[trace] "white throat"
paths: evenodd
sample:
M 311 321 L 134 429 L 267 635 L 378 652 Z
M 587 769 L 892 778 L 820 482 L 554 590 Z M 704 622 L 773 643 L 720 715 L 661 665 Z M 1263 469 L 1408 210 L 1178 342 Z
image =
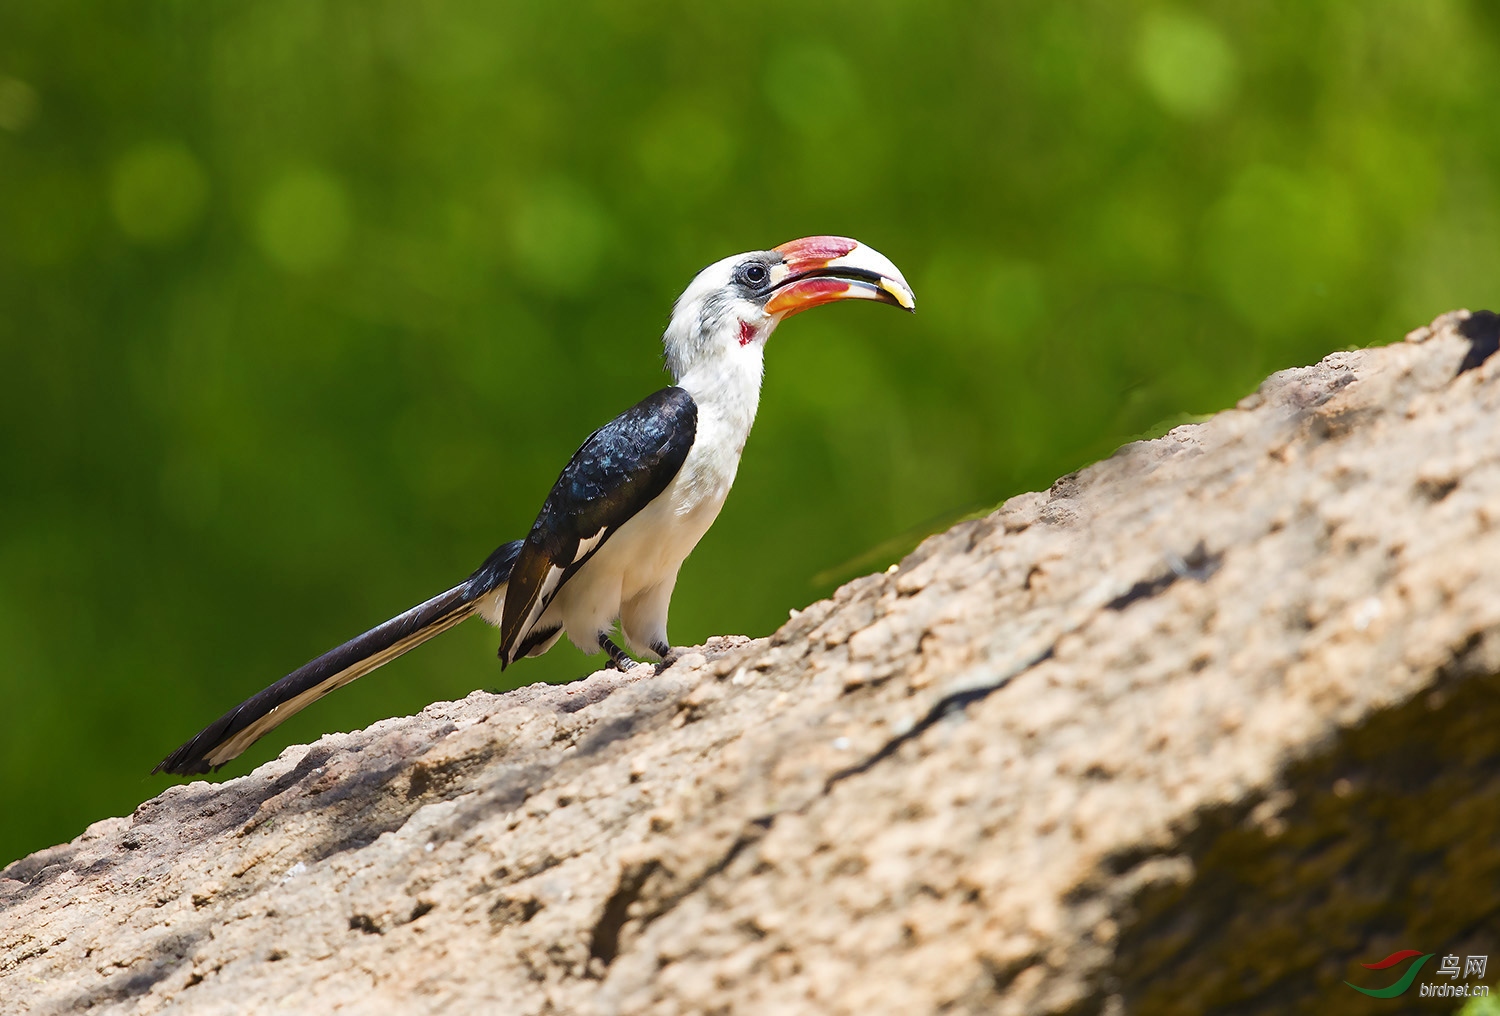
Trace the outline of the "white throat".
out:
M 691 395 L 698 407 L 701 428 L 704 414 L 715 416 L 741 434 L 737 443 L 741 448 L 755 418 L 763 378 L 764 340 L 755 340 L 725 356 L 708 357 L 694 364 L 676 379 L 676 383 Z
M 666 359 L 677 385 L 687 390 L 698 406 L 700 435 L 706 422 L 727 429 L 721 437 L 729 441 L 736 458 L 743 447 L 756 414 L 763 375 L 765 344 L 779 322 L 758 309 L 720 298 L 720 292 L 705 285 L 714 272 L 712 268 L 704 272 L 678 302 L 664 336 Z
M 732 484 L 757 411 L 763 373 L 765 342 L 777 321 L 765 318 L 754 336 L 742 342 L 739 316 L 730 315 L 706 315 L 691 311 L 675 314 L 666 334 L 667 358 L 677 384 L 691 395 L 698 409 L 695 441 L 673 491 L 674 508 L 680 515 L 706 510 L 704 528 L 713 518 Z

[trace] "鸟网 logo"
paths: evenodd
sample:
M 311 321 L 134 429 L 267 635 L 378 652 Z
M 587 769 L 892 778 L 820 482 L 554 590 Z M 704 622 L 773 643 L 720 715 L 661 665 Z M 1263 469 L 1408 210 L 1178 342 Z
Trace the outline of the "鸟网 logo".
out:
M 1361 966 L 1371 970 L 1386 970 L 1392 968 L 1413 957 L 1419 957 L 1416 961 L 1410 964 L 1398 980 L 1386 987 L 1380 988 L 1367 988 L 1345 981 L 1348 986 L 1366 995 L 1377 998 L 1394 998 L 1407 991 L 1415 980 L 1421 968 L 1434 954 L 1430 953 L 1424 954 L 1414 948 L 1395 952 L 1381 960 L 1371 963 L 1362 963 Z

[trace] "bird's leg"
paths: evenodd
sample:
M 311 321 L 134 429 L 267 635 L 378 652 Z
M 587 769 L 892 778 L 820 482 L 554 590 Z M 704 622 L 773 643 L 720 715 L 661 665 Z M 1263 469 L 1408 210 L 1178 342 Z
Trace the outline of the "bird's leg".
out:
M 650 647 L 653 652 L 661 658 L 655 667 L 655 675 L 658 676 L 676 662 L 677 658 L 681 655 L 679 651 L 664 643 L 656 643 Z
M 608 632 L 601 632 L 598 636 L 598 642 L 601 648 L 608 654 L 611 666 L 622 672 L 628 671 L 633 662 L 625 651 L 611 639 Z

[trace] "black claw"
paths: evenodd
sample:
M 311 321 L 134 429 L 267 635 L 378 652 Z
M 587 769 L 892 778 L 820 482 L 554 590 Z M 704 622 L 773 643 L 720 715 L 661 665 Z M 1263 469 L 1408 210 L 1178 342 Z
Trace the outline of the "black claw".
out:
M 656 644 L 651 646 L 652 651 L 660 657 L 660 662 L 656 663 L 654 674 L 658 676 L 671 667 L 681 655 L 679 651 L 665 644 Z

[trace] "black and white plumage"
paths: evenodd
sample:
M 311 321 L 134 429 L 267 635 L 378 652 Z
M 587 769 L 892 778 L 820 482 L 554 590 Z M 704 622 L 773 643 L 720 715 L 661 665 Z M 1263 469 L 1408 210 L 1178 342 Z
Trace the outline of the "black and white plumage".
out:
M 871 299 L 914 310 L 912 291 L 893 264 L 877 252 L 848 238 L 820 236 L 725 259 L 703 270 L 677 301 L 664 337 L 667 364 L 676 383 L 647 397 L 590 435 L 564 468 L 525 539 L 503 544 L 464 582 L 313 660 L 235 707 L 168 756 L 153 771 L 181 774 L 205 773 L 237 757 L 258 738 L 318 699 L 475 614 L 501 628 L 500 665 L 545 652 L 565 633 L 586 654 L 605 650 L 616 667 L 628 666 L 629 658 L 610 636 L 617 619 L 627 647 L 638 656 L 663 662 L 669 655 L 667 611 L 680 566 L 716 518 L 728 493 L 757 410 L 766 340 L 783 319 L 811 307 L 844 299 Z
M 659 496 L 678 474 L 696 440 L 698 408 L 688 391 L 676 386 L 656 392 L 591 435 L 562 471 L 524 543 L 510 576 L 500 623 L 502 666 L 551 645 L 563 620 L 540 624 L 557 593 L 602 550 L 608 540 Z M 636 630 L 626 636 L 639 652 L 665 656 L 665 630 L 656 642 L 638 642 Z

